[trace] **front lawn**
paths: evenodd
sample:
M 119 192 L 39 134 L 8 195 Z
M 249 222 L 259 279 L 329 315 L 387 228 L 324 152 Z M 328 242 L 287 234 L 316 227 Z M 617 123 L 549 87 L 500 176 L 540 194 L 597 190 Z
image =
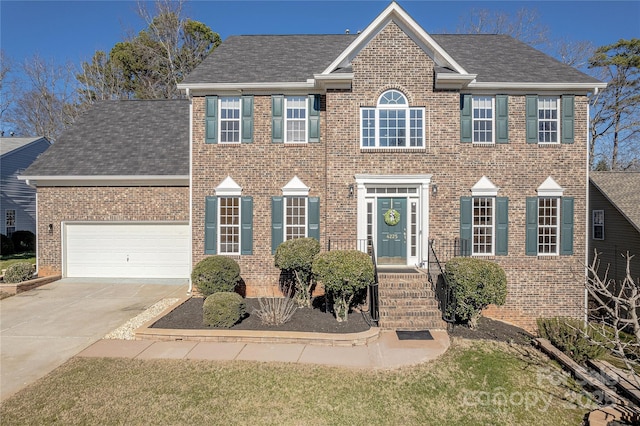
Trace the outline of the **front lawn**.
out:
M 25 252 L 27 253 L 22 253 L 10 255 L 2 256 L 0 258 L 0 270 L 6 269 L 9 266 L 14 263 L 21 262 L 28 262 L 35 265 L 36 263 L 36 258 L 34 252 Z
M 29 424 L 257 424 L 340 425 L 363 424 L 390 425 L 478 425 L 482 424 L 511 425 L 547 424 L 562 425 L 579 425 L 587 411 L 588 400 L 559 369 L 531 347 L 494 342 L 455 339 L 449 351 L 436 361 L 392 371 L 368 371 L 297 364 L 168 360 L 145 360 L 74 358 L 48 376 L 4 402 L 0 407 L 1 423 L 14 425 Z

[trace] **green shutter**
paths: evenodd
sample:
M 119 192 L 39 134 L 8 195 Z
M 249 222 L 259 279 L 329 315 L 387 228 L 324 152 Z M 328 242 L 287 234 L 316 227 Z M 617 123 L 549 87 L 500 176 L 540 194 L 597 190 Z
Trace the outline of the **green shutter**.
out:
M 283 197 L 277 196 L 279 197 L 274 196 L 272 199 L 272 254 L 275 254 L 276 249 L 283 241 L 284 236 L 283 223 L 283 218 L 284 214 L 283 207 Z
M 284 95 L 272 95 L 272 143 L 284 143 Z
M 249 196 L 241 197 L 241 255 L 249 255 L 253 254 L 253 198 Z
M 242 143 L 253 143 L 253 126 L 254 128 L 253 119 L 253 101 L 254 99 L 252 95 L 243 95 L 242 98 L 241 108 L 242 116 Z
M 470 256 L 472 252 L 472 197 L 460 197 L 460 238 L 461 256 Z
M 470 94 L 461 94 L 460 103 L 460 120 L 461 142 L 466 143 L 472 143 L 472 98 Z
M 217 197 L 213 196 L 207 196 L 205 202 L 205 227 L 204 250 L 204 254 L 216 254 L 217 242 Z
M 526 240 L 525 244 L 526 250 L 526 255 L 536 256 L 538 253 L 538 197 L 527 197 L 526 202 Z
M 501 144 L 508 143 L 508 95 L 496 95 L 495 101 L 496 103 L 496 142 Z
M 560 255 L 572 255 L 573 253 L 574 216 L 574 197 L 561 197 L 561 242 Z
M 526 142 L 538 144 L 538 97 L 535 95 L 526 95 Z
M 320 142 L 320 116 L 321 102 L 320 95 L 309 95 L 308 98 L 308 142 L 312 143 L 315 142 Z
M 561 127 L 562 135 L 561 142 L 564 144 L 572 144 L 574 141 L 574 95 L 562 95 L 562 120 Z
M 496 239 L 495 254 L 501 256 L 508 255 L 508 197 L 496 197 Z
M 307 236 L 316 239 L 320 242 L 320 230 L 319 226 L 320 216 L 320 208 L 319 197 L 308 197 L 308 225 Z
M 218 140 L 218 116 L 217 112 L 218 108 L 218 96 L 207 96 L 206 99 L 205 137 L 205 142 L 208 144 L 216 144 Z

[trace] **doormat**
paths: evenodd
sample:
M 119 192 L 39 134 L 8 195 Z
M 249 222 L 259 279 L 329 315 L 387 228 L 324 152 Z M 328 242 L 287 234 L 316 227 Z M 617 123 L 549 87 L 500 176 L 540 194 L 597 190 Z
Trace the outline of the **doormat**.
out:
M 403 331 L 397 330 L 396 333 L 399 340 L 433 340 L 433 336 L 431 334 L 428 330 L 408 331 Z

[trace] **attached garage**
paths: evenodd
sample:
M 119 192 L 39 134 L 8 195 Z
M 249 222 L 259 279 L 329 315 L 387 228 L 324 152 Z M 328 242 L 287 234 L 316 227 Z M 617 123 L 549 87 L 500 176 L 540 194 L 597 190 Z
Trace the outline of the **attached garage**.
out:
M 141 278 L 188 278 L 190 273 L 190 236 L 188 223 L 148 223 L 140 222 L 118 223 L 65 223 L 63 229 L 63 274 L 67 277 Z

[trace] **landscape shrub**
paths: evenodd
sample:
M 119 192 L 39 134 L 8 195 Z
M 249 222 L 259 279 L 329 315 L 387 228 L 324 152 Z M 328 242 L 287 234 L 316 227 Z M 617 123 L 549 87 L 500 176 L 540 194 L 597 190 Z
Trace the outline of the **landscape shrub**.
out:
M 202 296 L 206 297 L 217 292 L 233 292 L 240 281 L 240 268 L 238 264 L 234 259 L 225 256 L 215 255 L 206 258 L 199 262 L 194 268 L 192 272 L 192 283 Z
M 15 253 L 15 250 L 14 245 L 11 239 L 5 235 L 4 234 L 0 234 L 0 255 L 6 256 L 7 255 L 11 255 Z
M 347 250 L 343 251 L 331 251 L 317 255 L 313 264 L 312 271 L 318 281 L 323 283 L 325 290 L 332 302 L 335 315 L 338 322 L 347 321 L 350 307 L 355 295 L 362 291 L 374 282 L 374 268 L 370 257 L 365 253 L 355 250 Z
M 310 307 L 313 283 L 312 265 L 315 257 L 320 252 L 320 244 L 315 238 L 298 238 L 285 241 L 277 247 L 274 259 L 275 266 L 287 274 L 292 274 L 295 279 L 295 297 L 301 307 Z
M 262 298 L 263 297 L 257 299 L 261 309 L 254 309 L 253 313 L 261 320 L 262 324 L 269 325 L 278 325 L 283 324 L 289 321 L 297 309 L 297 305 L 293 298 L 287 297 L 278 297 Z
M 4 278 L 4 283 L 18 283 L 32 279 L 34 271 L 34 265 L 30 263 L 26 262 L 17 262 L 9 265 L 5 273 Z
M 562 317 L 554 317 L 552 318 L 541 318 L 537 319 L 538 333 L 541 337 L 547 339 L 557 348 L 578 363 L 583 364 L 589 359 L 596 359 L 601 357 L 607 353 L 607 349 L 603 346 L 593 342 L 600 340 L 599 334 L 594 330 L 578 319 Z
M 206 326 L 229 328 L 241 320 L 245 314 L 246 310 L 244 299 L 239 294 L 232 292 L 217 292 L 207 297 L 204 302 L 203 307 L 203 321 Z
M 446 262 L 445 274 L 452 291 L 455 302 L 453 306 L 454 313 L 457 321 L 466 323 L 472 328 L 477 327 L 477 322 L 481 315 L 481 311 L 490 304 L 503 305 L 506 300 L 507 291 L 506 284 L 506 275 L 503 269 L 495 263 L 485 260 L 468 257 L 457 257 Z
M 35 244 L 36 242 L 35 235 L 32 231 L 20 230 L 22 231 L 17 231 L 12 234 L 11 239 L 14 246 L 15 253 L 31 252 L 35 251 Z

